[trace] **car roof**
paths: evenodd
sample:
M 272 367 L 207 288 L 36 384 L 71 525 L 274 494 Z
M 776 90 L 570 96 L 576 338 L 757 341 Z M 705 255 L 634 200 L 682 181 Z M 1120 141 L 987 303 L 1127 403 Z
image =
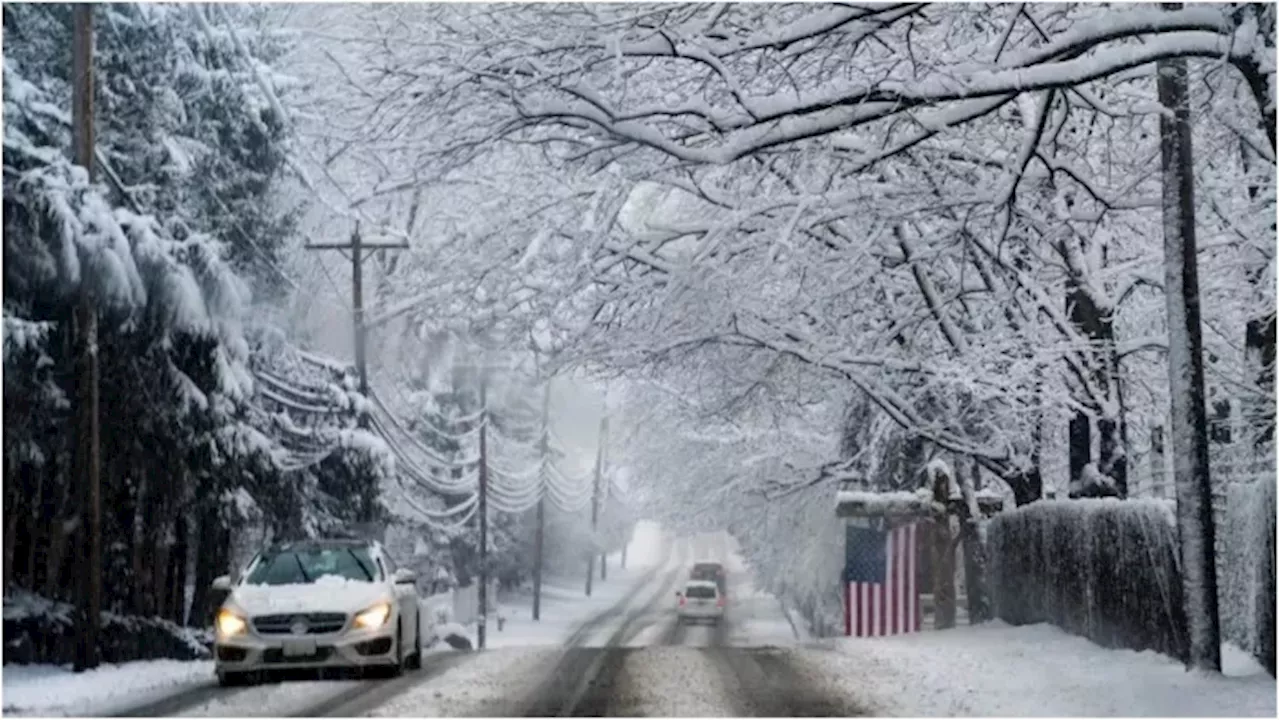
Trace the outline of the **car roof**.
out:
M 694 568 L 703 567 L 722 567 L 722 563 L 713 561 L 698 561 L 694 563 Z
M 275 543 L 268 548 L 268 552 L 273 553 L 295 551 L 323 550 L 330 549 L 365 548 L 370 549 L 376 547 L 376 543 L 366 540 L 347 538 L 322 538 L 320 539 L 308 539 Z

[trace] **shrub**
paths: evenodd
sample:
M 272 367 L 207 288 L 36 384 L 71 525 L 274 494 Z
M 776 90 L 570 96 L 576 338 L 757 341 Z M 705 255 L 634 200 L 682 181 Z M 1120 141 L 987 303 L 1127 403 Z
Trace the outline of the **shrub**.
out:
M 1276 518 L 1275 479 L 1270 477 L 1255 482 L 1230 485 L 1228 489 L 1226 523 L 1219 530 L 1223 537 L 1223 556 L 1220 562 L 1220 613 L 1223 637 L 1251 653 L 1275 676 L 1276 553 L 1275 542 Z
M 1040 501 L 997 516 L 987 529 L 991 567 L 992 597 L 996 617 L 1015 625 L 1049 622 L 1106 647 L 1159 651 L 1185 661 L 1188 648 L 1187 632 L 1178 559 L 1178 544 L 1171 503 L 1160 501 L 1099 499 Z
M 73 607 L 67 603 L 55 602 L 21 589 L 11 588 L 4 596 L 4 663 L 43 663 L 61 665 L 73 662 L 76 643 L 73 621 Z M 183 660 L 209 659 L 212 632 L 181 627 L 165 619 L 125 616 L 103 612 L 99 640 L 102 662 L 114 663 L 165 658 Z

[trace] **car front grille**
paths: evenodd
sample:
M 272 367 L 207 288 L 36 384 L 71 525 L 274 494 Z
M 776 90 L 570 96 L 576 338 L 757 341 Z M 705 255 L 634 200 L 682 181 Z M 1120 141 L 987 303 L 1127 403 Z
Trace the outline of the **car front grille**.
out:
M 314 654 L 306 656 L 285 656 L 283 650 L 278 648 L 271 648 L 264 651 L 261 660 L 266 664 L 301 663 L 308 663 L 325 662 L 333 653 L 333 648 L 325 646 L 317 647 Z
M 301 622 L 305 622 L 307 629 L 306 634 L 321 634 L 334 633 L 340 631 L 346 623 L 346 615 L 342 613 L 295 613 L 258 616 L 253 619 L 254 628 L 259 633 L 272 635 L 293 634 L 292 625 Z

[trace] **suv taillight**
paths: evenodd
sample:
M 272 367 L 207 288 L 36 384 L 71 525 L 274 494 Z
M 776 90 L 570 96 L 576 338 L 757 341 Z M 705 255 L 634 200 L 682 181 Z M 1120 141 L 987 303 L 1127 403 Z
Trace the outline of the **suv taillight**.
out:
M 686 603 L 686 599 L 682 594 L 679 598 L 679 606 L 683 607 Z
M 717 607 L 723 608 L 725 605 L 725 598 L 723 595 L 719 595 L 717 601 Z

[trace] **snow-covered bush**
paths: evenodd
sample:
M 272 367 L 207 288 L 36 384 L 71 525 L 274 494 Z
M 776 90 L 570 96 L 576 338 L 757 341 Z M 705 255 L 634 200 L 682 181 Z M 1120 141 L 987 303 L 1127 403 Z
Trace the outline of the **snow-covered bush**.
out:
M 67 603 L 56 602 L 27 591 L 13 590 L 5 594 L 3 611 L 4 629 L 4 654 L 6 663 L 42 663 L 64 664 L 72 661 L 76 639 L 73 620 L 74 608 Z M 202 631 L 182 627 L 163 618 L 130 616 L 104 612 L 99 642 L 103 660 L 109 662 L 167 658 L 191 660 L 209 658 L 212 638 Z
M 1221 563 L 1219 615 L 1224 639 L 1233 642 L 1251 653 L 1275 675 L 1276 629 L 1275 619 L 1276 611 L 1276 502 L 1274 477 L 1266 477 L 1252 483 L 1231 485 L 1228 489 L 1228 505 L 1225 527 L 1218 530 L 1225 535 L 1225 555 Z
M 1014 625 L 1048 622 L 1107 647 L 1155 650 L 1185 660 L 1187 651 L 1187 623 L 1183 607 L 1182 582 L 1178 564 L 1178 539 L 1170 503 L 1159 501 L 1086 499 L 1037 502 L 994 517 L 986 528 L 995 616 Z

